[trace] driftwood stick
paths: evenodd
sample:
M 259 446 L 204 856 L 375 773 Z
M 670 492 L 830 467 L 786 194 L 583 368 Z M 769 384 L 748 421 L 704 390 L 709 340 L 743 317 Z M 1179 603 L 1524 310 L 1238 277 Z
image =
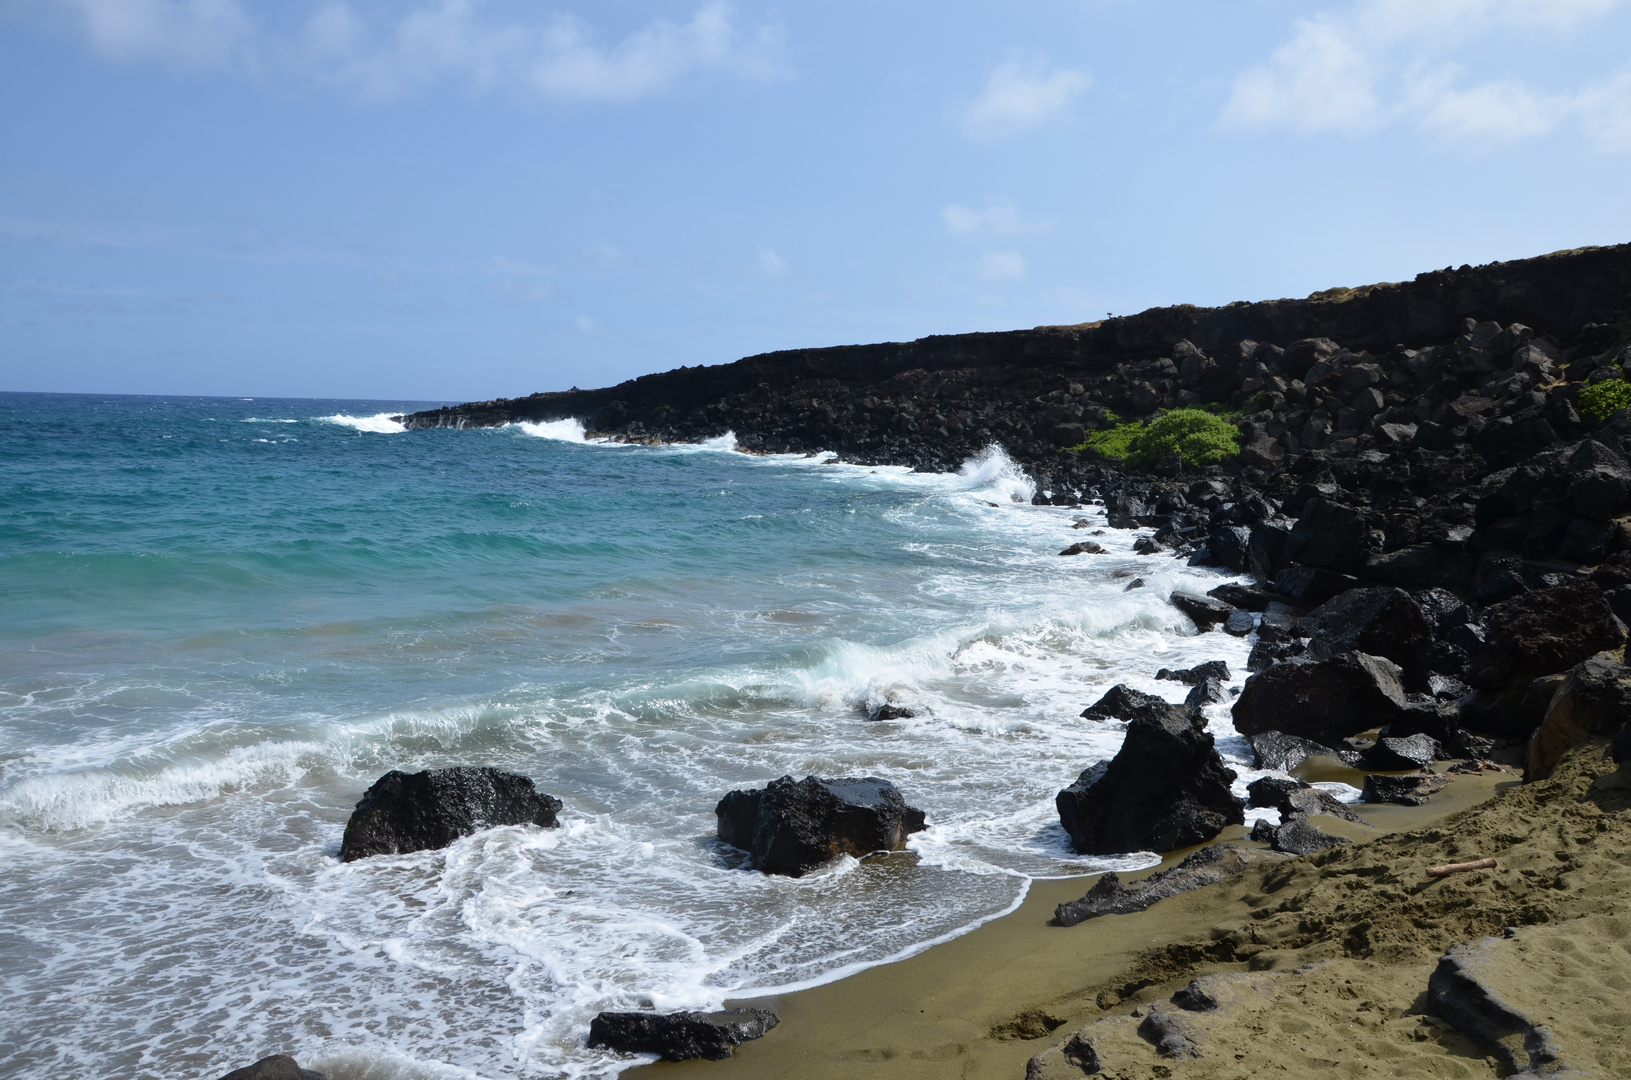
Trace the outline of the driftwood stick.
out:
M 1474 861 L 1448 864 L 1427 867 L 1426 874 L 1431 877 L 1443 877 L 1459 873 L 1477 870 L 1494 868 L 1498 865 L 1496 858 L 1485 858 Z

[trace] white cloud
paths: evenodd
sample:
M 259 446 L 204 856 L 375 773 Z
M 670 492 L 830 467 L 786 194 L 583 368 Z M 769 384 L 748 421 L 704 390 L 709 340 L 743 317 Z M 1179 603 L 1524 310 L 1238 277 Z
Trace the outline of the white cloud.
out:
M 763 277 L 772 279 L 786 277 L 790 272 L 790 267 L 782 256 L 772 249 L 761 246 L 756 253 L 753 265 L 753 272 Z
M 580 315 L 576 317 L 575 323 L 577 330 L 581 333 L 588 335 L 599 333 L 601 329 L 600 325 L 596 320 L 584 315 Z
M 980 210 L 957 204 L 949 204 L 942 209 L 942 217 L 949 231 L 956 235 L 990 234 L 1001 236 L 1040 234 L 1050 231 L 1054 222 L 1026 219 L 1011 200 L 990 201 Z
M 1447 59 L 1449 52 L 1479 34 L 1563 33 L 1612 11 L 1623 0 L 1360 0 L 1348 9 L 1322 12 L 1296 21 L 1291 39 L 1273 53 L 1268 62 L 1245 71 L 1237 79 L 1219 118 L 1222 127 L 1242 129 L 1286 128 L 1307 134 L 1330 132 L 1358 136 L 1395 123 L 1409 123 L 1444 139 L 1484 143 L 1511 141 L 1538 136 L 1574 121 L 1603 149 L 1626 148 L 1631 139 L 1623 130 L 1631 113 L 1631 71 L 1605 82 L 1564 93 L 1548 92 L 1511 78 L 1469 82 L 1463 69 Z
M 987 251 L 982 255 L 976 268 L 977 275 L 981 280 L 990 282 L 1001 281 L 1020 281 L 1026 278 L 1028 271 L 1027 262 L 1018 251 Z
M 981 94 L 960 112 L 959 121 L 966 137 L 980 141 L 1004 138 L 1045 126 L 1065 118 L 1076 101 L 1092 84 L 1091 76 L 1083 70 L 1068 68 L 1052 69 L 1041 54 L 1015 54 L 993 69 Z
M 57 5 L 83 35 L 93 51 L 108 58 L 123 61 L 152 61 L 190 69 L 223 67 L 249 60 L 248 50 L 257 31 L 236 0 L 57 0 Z
M 297 35 L 280 37 L 256 27 L 236 0 L 46 0 L 64 14 L 96 53 L 115 59 L 156 61 L 189 68 L 229 68 L 244 72 L 270 69 L 352 88 L 369 100 L 389 100 L 449 82 L 478 93 L 504 89 L 525 97 L 562 101 L 629 102 L 664 92 L 686 77 L 714 71 L 750 81 L 770 81 L 788 76 L 781 31 L 772 23 L 744 27 L 724 0 L 709 0 L 684 23 L 655 18 L 612 45 L 598 44 L 591 28 L 577 17 L 556 14 L 518 22 L 487 15 L 482 0 L 424 0 L 398 17 L 369 19 L 344 3 L 324 2 L 305 18 Z

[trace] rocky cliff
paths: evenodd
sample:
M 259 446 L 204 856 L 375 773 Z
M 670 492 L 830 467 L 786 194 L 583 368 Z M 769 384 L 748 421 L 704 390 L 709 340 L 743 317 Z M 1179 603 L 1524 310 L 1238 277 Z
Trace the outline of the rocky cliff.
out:
M 1631 244 L 1563 252 L 1531 259 L 1423 273 L 1410 282 L 1328 290 L 1303 300 L 1278 300 L 1205 309 L 1182 305 L 1076 326 L 930 337 L 911 342 L 788 350 L 709 367 L 681 368 L 601 389 L 538 393 L 417 413 L 403 418 L 408 427 L 471 426 L 576 418 L 593 434 L 640 442 L 697 441 L 733 430 L 746 450 L 806 452 L 828 449 L 854 461 L 949 469 L 993 441 L 1023 462 L 1052 470 L 1060 450 L 1106 422 L 1105 411 L 1133 417 L 1184 404 L 1225 403 L 1238 407 L 1265 393 L 1274 438 L 1288 454 L 1319 447 L 1336 432 L 1372 433 L 1386 422 L 1444 422 L 1443 408 L 1509 360 L 1520 342 L 1482 340 L 1491 324 L 1524 326 L 1551 360 L 1564 364 L 1621 343 L 1631 311 Z M 1378 367 L 1378 380 L 1358 405 L 1363 420 L 1341 416 L 1359 390 L 1336 402 L 1308 403 L 1307 370 L 1339 349 Z M 1450 368 L 1413 354 L 1427 345 L 1443 349 Z

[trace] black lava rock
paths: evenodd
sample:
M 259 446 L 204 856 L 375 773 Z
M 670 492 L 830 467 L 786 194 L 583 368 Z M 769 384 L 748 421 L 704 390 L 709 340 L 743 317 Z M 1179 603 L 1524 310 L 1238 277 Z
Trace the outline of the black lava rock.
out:
M 1209 679 L 1228 681 L 1232 676 L 1226 661 L 1215 660 L 1203 663 L 1188 669 L 1171 669 L 1163 668 L 1158 671 L 1156 678 L 1160 680 L 1175 681 L 1191 686 L 1195 686 Z
M 1351 766 L 1357 766 L 1361 756 L 1355 751 L 1337 749 L 1309 739 L 1293 736 L 1276 730 L 1250 735 L 1248 740 L 1253 750 L 1255 768 L 1288 772 L 1310 757 L 1327 756 L 1336 758 Z
M 1235 728 L 1248 737 L 1270 731 L 1279 731 L 1330 745 L 1347 737 L 1389 723 L 1405 711 L 1408 703 L 1399 668 L 1390 661 L 1359 652 L 1346 652 L 1319 661 L 1279 663 L 1248 678 L 1232 710 Z
M 1406 737 L 1395 737 L 1383 736 L 1364 754 L 1364 768 L 1381 771 L 1398 771 L 1422 768 L 1445 756 L 1443 749 L 1437 740 L 1425 734 L 1417 734 Z
M 1122 748 L 1111 761 L 1091 767 L 1055 798 L 1061 821 L 1079 854 L 1109 854 L 1140 850 L 1163 852 L 1204 842 L 1216 836 L 1227 825 L 1244 823 L 1244 806 L 1228 788 L 1236 775 L 1222 764 L 1211 735 L 1195 727 L 1187 717 L 1139 716 L 1130 722 Z
M 759 1009 L 733 1009 L 707 1013 L 683 1012 L 664 1014 L 641 1012 L 602 1012 L 593 1019 L 587 1043 L 589 1047 L 606 1048 L 626 1053 L 652 1053 L 669 1062 L 695 1059 L 722 1060 L 730 1057 L 738 1044 L 762 1037 L 779 1023 L 775 1013 Z
M 302 1069 L 293 1058 L 286 1055 L 272 1055 L 261 1059 L 250 1065 L 232 1071 L 221 1078 L 221 1080 L 324 1080 L 324 1074 L 310 1070 Z
M 797 782 L 785 775 L 763 789 L 731 791 L 717 804 L 718 836 L 726 843 L 751 853 L 754 867 L 763 872 L 798 877 L 844 854 L 860 857 L 876 852 L 902 850 L 909 835 L 925 828 L 925 813 L 907 805 L 899 791 L 890 782 L 876 777 L 823 779 L 811 776 Z
M 1584 582 L 1524 594 L 1492 606 L 1484 617 L 1485 640 L 1468 665 L 1467 680 L 1472 686 L 1495 688 L 1564 671 L 1600 652 L 1615 649 L 1625 643 L 1625 627 L 1615 616 L 1599 589 L 1588 582 Z
M 1449 778 L 1430 774 L 1402 776 L 1391 776 L 1371 774 L 1365 777 L 1360 801 L 1371 803 L 1384 803 L 1388 802 L 1411 806 L 1419 806 L 1449 783 Z
M 1080 715 L 1084 718 L 1103 721 L 1113 720 L 1127 722 L 1139 716 L 1164 717 L 1179 717 L 1189 720 L 1189 711 L 1186 705 L 1173 704 L 1161 698 L 1135 690 L 1124 684 L 1117 684 L 1104 694 L 1099 701 L 1085 709 Z
M 494 826 L 531 824 L 553 829 L 563 804 L 555 797 L 537 792 L 531 779 L 493 768 L 461 766 L 409 774 L 394 769 L 374 783 L 357 804 L 345 828 L 340 857 L 344 863 L 379 854 L 397 854 L 443 848 L 466 835 Z
M 1303 618 L 1301 626 L 1312 634 L 1308 649 L 1312 655 L 1321 659 L 1341 653 L 1354 651 L 1389 658 L 1408 674 L 1424 680 L 1427 672 L 1426 662 L 1433 639 L 1433 627 L 1412 597 L 1399 588 L 1372 587 L 1349 590 L 1327 601 Z

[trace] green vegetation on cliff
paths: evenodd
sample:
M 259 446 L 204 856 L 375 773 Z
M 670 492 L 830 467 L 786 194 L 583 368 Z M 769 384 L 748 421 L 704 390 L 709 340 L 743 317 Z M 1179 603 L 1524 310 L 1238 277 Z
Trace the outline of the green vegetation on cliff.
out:
M 1132 465 L 1148 465 L 1176 453 L 1186 464 L 1198 465 L 1218 464 L 1240 453 L 1238 429 L 1226 420 L 1202 409 L 1180 408 L 1159 413 L 1151 422 L 1133 421 L 1090 433 L 1082 443 L 1072 449 L 1089 451 L 1103 458 L 1123 460 Z
M 1588 386 L 1580 391 L 1580 414 L 1593 422 L 1601 422 L 1618 409 L 1631 407 L 1631 383 L 1619 378 L 1613 378 Z

